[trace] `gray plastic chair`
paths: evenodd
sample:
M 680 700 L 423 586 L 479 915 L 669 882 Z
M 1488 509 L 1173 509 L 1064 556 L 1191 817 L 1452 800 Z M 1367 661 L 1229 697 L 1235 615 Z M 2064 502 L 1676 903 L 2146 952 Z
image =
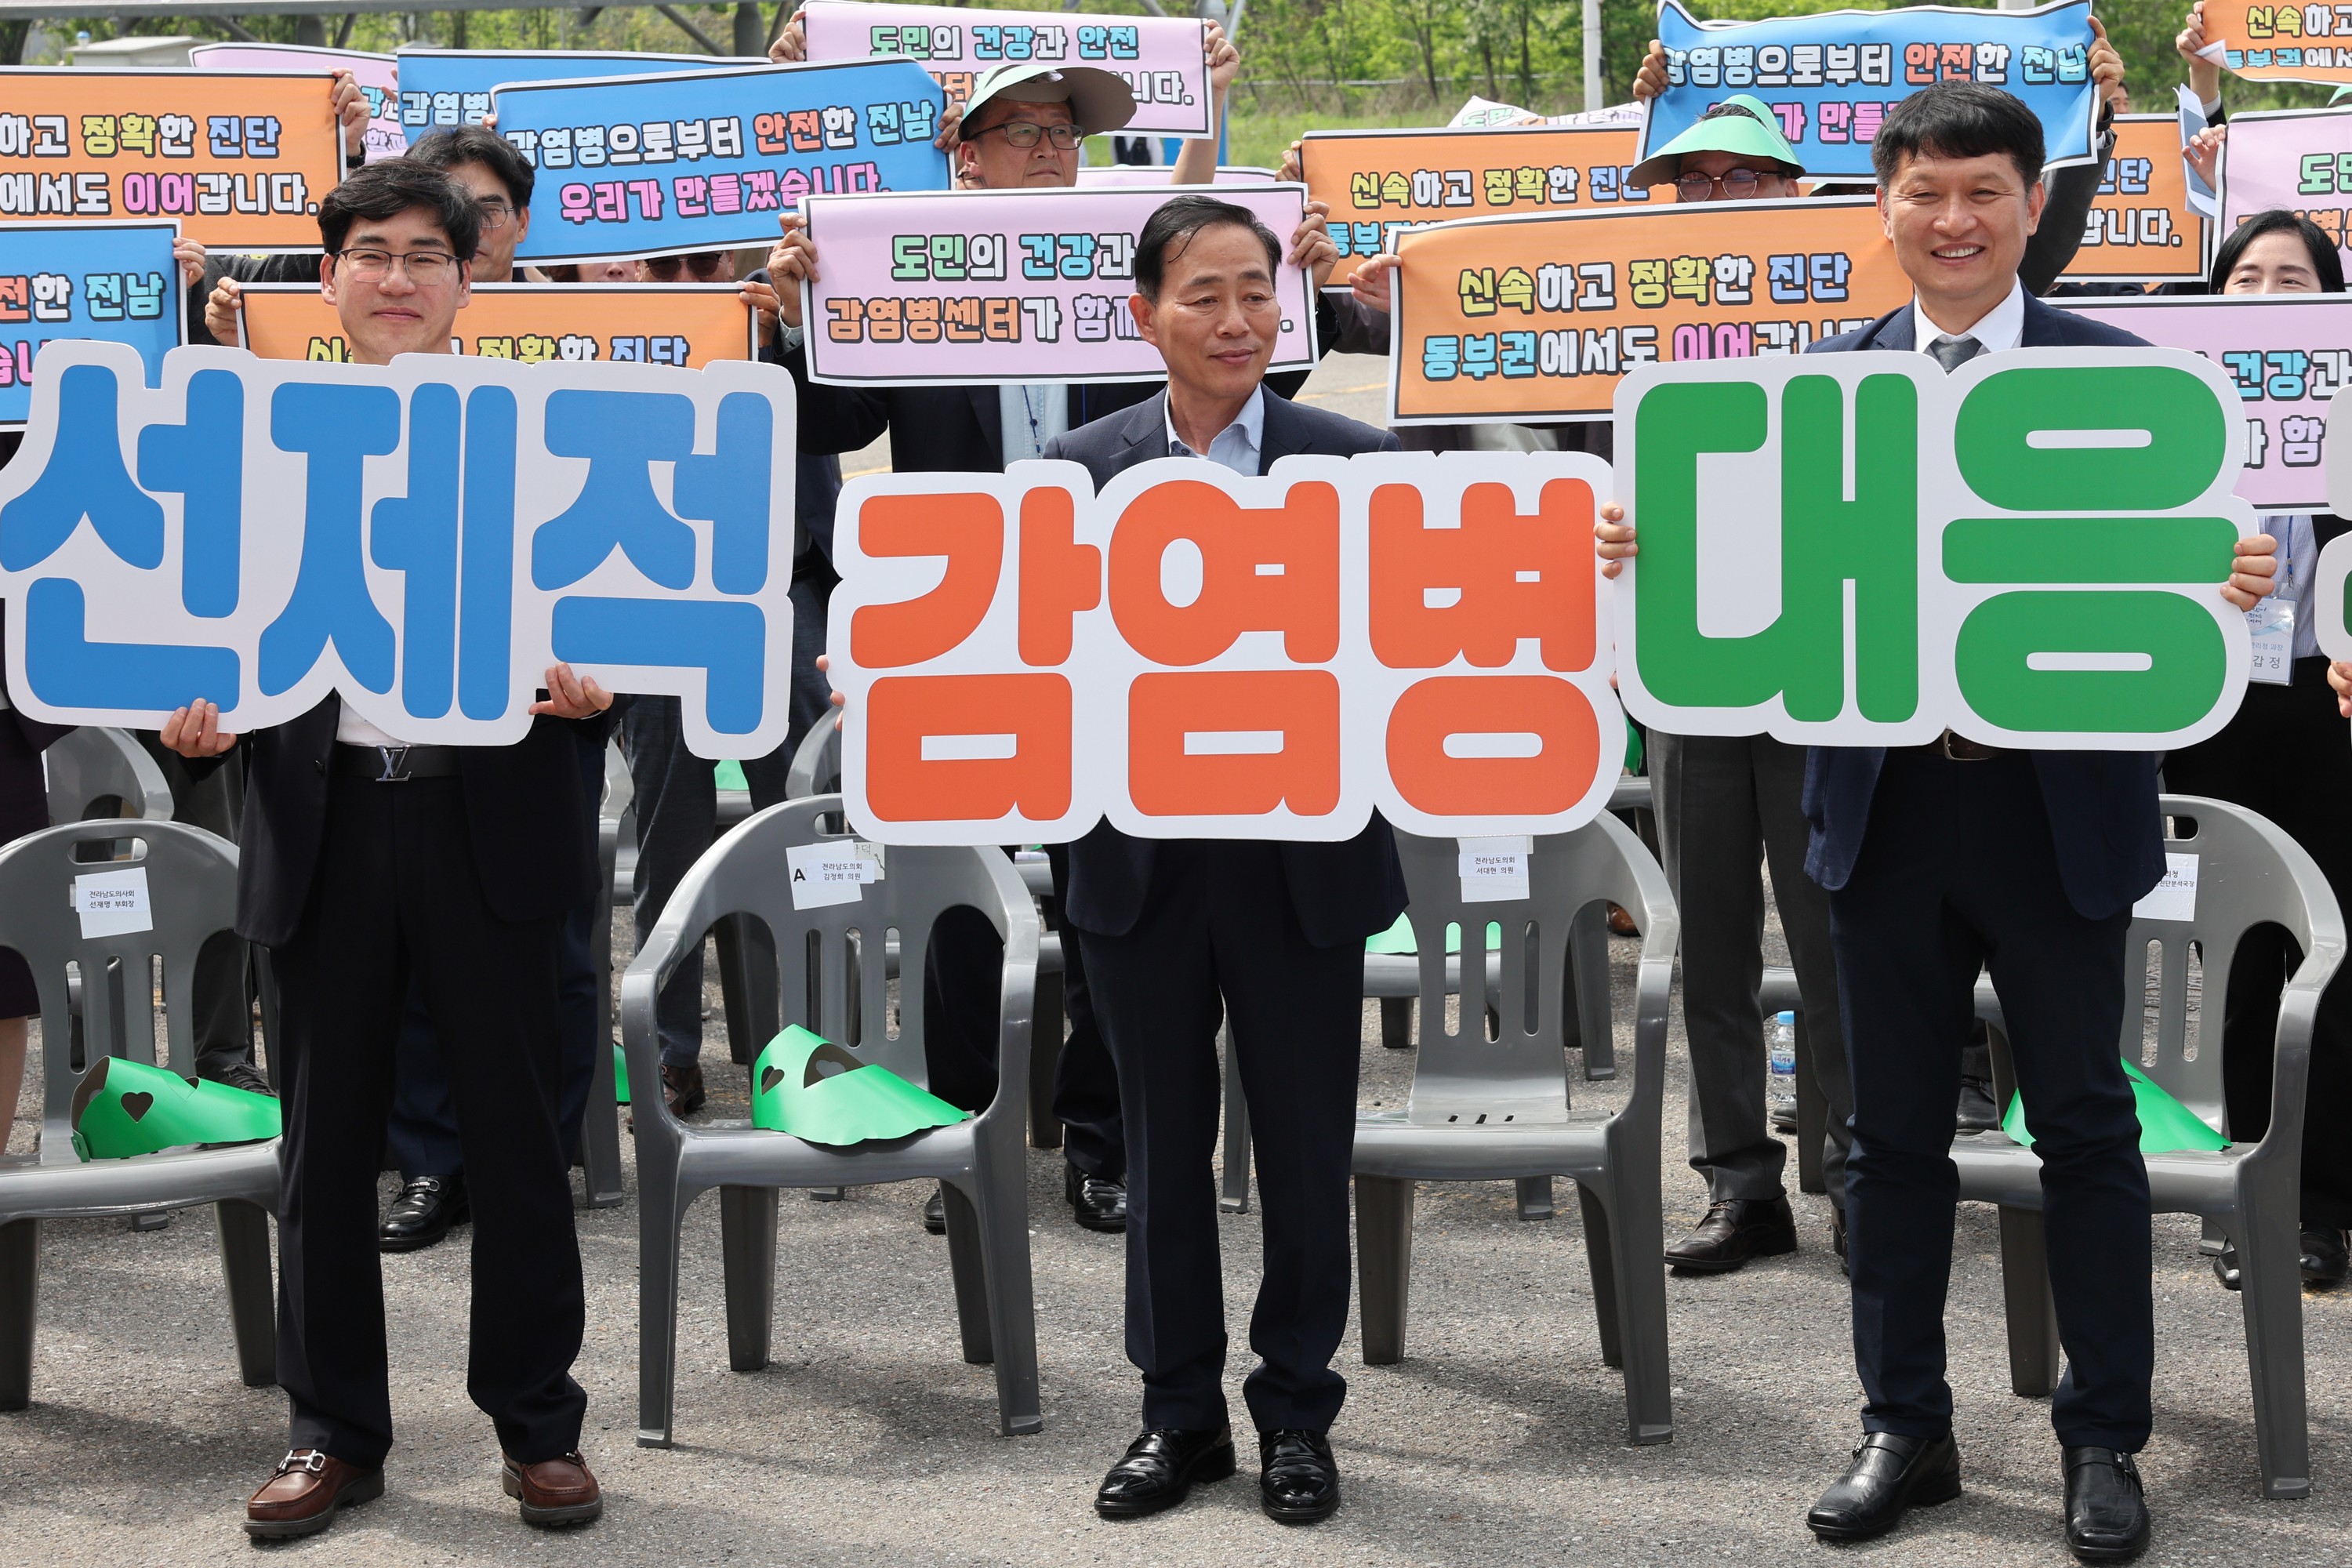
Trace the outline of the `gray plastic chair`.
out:
M 614 806 L 617 747 L 607 744 L 604 795 L 598 821 L 599 906 L 591 933 L 591 966 L 598 980 L 597 1058 L 583 1115 L 579 1159 L 585 1179 L 586 1206 L 593 1209 L 617 1205 L 625 1198 L 620 1153 L 617 1086 L 611 1047 L 614 1037 L 612 928 L 614 905 L 615 865 L 623 837 L 621 818 L 628 797 L 628 776 L 625 766 L 618 767 L 622 805 Z
M 640 1223 L 640 1445 L 667 1447 L 672 1438 L 680 1232 L 686 1212 L 698 1194 L 717 1187 L 720 1195 L 730 1367 L 753 1372 L 767 1365 L 774 1302 L 778 1190 L 935 1179 L 945 1184 L 950 1253 L 965 1361 L 995 1366 L 1002 1430 L 1011 1436 L 1041 1430 L 1023 1131 L 1038 949 L 1038 926 L 1032 900 L 1003 855 L 992 848 L 892 847 L 885 874 L 857 902 L 795 910 L 784 869 L 787 847 L 839 837 L 840 797 L 830 795 L 786 802 L 756 815 L 715 844 L 679 885 L 652 938 L 623 978 L 623 1032 L 633 1084 L 659 1082 L 655 996 L 678 959 L 719 921 L 740 913 L 764 922 L 782 958 L 781 988 L 795 1021 L 919 1084 L 928 1084 L 919 989 L 894 1009 L 884 959 L 888 933 L 896 932 L 904 973 L 919 976 L 931 924 L 949 907 L 971 906 L 987 917 L 1005 941 L 997 1096 L 977 1119 L 889 1142 L 835 1151 L 740 1122 L 686 1125 L 671 1116 L 657 1093 L 635 1100 Z
M 168 822 L 116 819 L 68 824 L 21 838 L 0 849 L 0 943 L 24 956 L 40 996 L 44 1098 L 38 1154 L 0 1157 L 0 1410 L 23 1410 L 29 1403 L 38 1286 L 39 1227 L 44 1219 L 155 1215 L 207 1203 L 216 1206 L 231 1327 L 244 1384 L 264 1388 L 276 1383 L 270 1216 L 277 1205 L 280 1180 L 277 1142 L 82 1163 L 71 1146 L 71 1102 L 81 1079 L 100 1053 L 150 1063 L 193 1077 L 195 1047 L 193 989 L 196 959 L 207 937 L 232 925 L 236 907 L 236 847 L 203 830 Z M 69 902 L 75 876 L 133 866 L 145 868 L 155 925 L 152 931 L 84 940 Z M 68 1012 L 68 963 L 79 968 L 84 1045 L 78 1054 Z M 164 1038 L 157 1039 L 151 990 L 161 961 Z M 127 840 L 130 859 L 112 858 Z
M 2158 995 L 2154 1061 L 2147 1060 L 2144 1008 L 2128 1005 L 2119 1051 L 2209 1124 L 2227 1133 L 2221 1022 L 2238 943 L 2252 926 L 2283 925 L 2305 955 L 2282 994 L 2275 1039 L 2270 1123 L 2261 1142 L 2216 1152 L 2157 1152 L 2145 1155 L 2155 1213 L 2196 1213 L 2236 1241 L 2243 1277 L 2242 1306 L 2263 1496 L 2284 1499 L 2308 1496 L 2310 1469 L 2299 1259 L 2300 1159 L 2312 1034 L 2318 1003 L 2345 953 L 2345 921 L 2326 879 L 2307 853 L 2268 820 L 2236 805 L 2196 796 L 2163 795 L 2169 851 L 2200 857 L 2193 921 L 2133 920 L 2127 973 L 2152 979 Z M 1999 1205 L 2012 1391 L 2040 1398 L 2055 1389 L 2062 1355 L 2048 1281 L 2038 1158 L 1998 1130 L 1957 1137 L 1952 1149 L 1963 1199 Z M 2008 1041 L 1990 981 L 1979 981 L 1976 1006 L 1992 1030 L 1996 1100 L 2005 1110 L 2016 1086 Z M 2191 966 L 2201 969 L 2201 1008 L 2194 1050 L 2188 1037 L 2187 989 Z
M 85 726 L 68 731 L 44 751 L 49 817 L 53 823 L 67 823 L 100 816 L 111 819 L 126 816 L 151 821 L 171 821 L 173 814 L 168 783 L 157 763 L 129 732 L 117 728 Z
M 1422 970 L 1418 1062 L 1407 1106 L 1359 1117 L 1353 1152 L 1364 1361 L 1388 1365 L 1402 1359 L 1408 1310 L 1412 1215 L 1417 1182 L 1574 1177 L 1581 1208 L 1604 1363 L 1624 1370 L 1630 1441 L 1658 1444 L 1672 1437 L 1661 1192 L 1661 1115 L 1670 987 L 1679 922 L 1662 872 L 1630 829 L 1606 814 L 1578 832 L 1534 839 L 1528 901 L 1465 903 L 1460 898 L 1456 841 L 1398 834 Z M 1643 936 L 1636 989 L 1633 1089 L 1624 1109 L 1613 1114 L 1571 1108 L 1564 1042 L 1567 950 L 1579 915 L 1608 900 L 1634 912 Z M 1465 960 L 1483 959 L 1489 921 L 1503 925 L 1498 984 L 1490 986 L 1485 962 L 1463 963 L 1459 1032 L 1444 1033 L 1446 925 L 1459 924 Z M 1499 1038 L 1487 1041 L 1483 1022 L 1490 1007 L 1498 1019 Z
M 786 791 L 788 800 L 839 793 L 841 764 L 839 731 L 835 724 L 823 719 L 803 735 L 788 769 Z

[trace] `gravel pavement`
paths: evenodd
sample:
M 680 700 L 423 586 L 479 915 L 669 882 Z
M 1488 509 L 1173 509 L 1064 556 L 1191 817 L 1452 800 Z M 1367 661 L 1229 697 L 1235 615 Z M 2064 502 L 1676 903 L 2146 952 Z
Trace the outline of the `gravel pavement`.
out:
M 1828 1549 L 1801 1529 L 1802 1510 L 1842 1464 L 1857 1428 L 1845 1290 L 1829 1247 L 1825 1200 L 1798 1198 L 1801 1252 L 1720 1278 L 1669 1280 L 1676 1436 L 1664 1447 L 1626 1446 L 1622 1381 L 1601 1364 L 1576 1204 L 1563 1182 L 1558 1220 L 1518 1222 L 1507 1183 L 1423 1188 L 1415 1239 L 1414 1310 L 1402 1365 L 1365 1369 L 1353 1327 L 1339 1355 L 1351 1394 L 1333 1436 L 1348 1501 L 1325 1526 L 1286 1531 L 1259 1515 L 1249 1469 L 1157 1520 L 1112 1525 L 1092 1516 L 1091 1489 L 1133 1432 L 1139 1384 L 1121 1351 L 1121 1243 L 1076 1229 L 1061 1202 L 1059 1155 L 1032 1152 L 1030 1189 L 1045 1431 L 1022 1439 L 997 1436 L 992 1374 L 960 1360 L 944 1245 L 920 1230 L 919 1186 L 856 1189 L 840 1204 L 784 1199 L 773 1365 L 758 1375 L 727 1370 L 716 1203 L 699 1203 L 687 1221 L 675 1450 L 635 1447 L 635 1200 L 579 1217 L 588 1284 L 586 1451 L 608 1494 L 605 1519 L 587 1531 L 545 1535 L 521 1526 L 498 1488 L 496 1439 L 465 1394 L 467 1230 L 430 1251 L 384 1259 L 398 1433 L 385 1494 L 319 1539 L 266 1549 L 320 1563 L 887 1563 L 1251 1564 L 1785 1563 L 2063 1564 L 2059 1473 L 2045 1405 L 2008 1393 L 1993 1211 L 1961 1210 L 1948 1321 L 1967 1494 L 1877 1544 Z M 0 1417 L 0 1563 L 64 1568 L 254 1562 L 238 1511 L 284 1446 L 283 1396 L 236 1383 L 209 1210 L 146 1234 L 99 1221 L 48 1226 L 33 1408 Z M 2305 1296 L 2315 1496 L 2298 1503 L 2260 1500 L 2239 1302 L 2212 1283 L 2192 1223 L 2169 1218 L 2157 1226 L 2158 1426 L 2143 1461 L 2158 1521 L 2152 1563 L 2344 1563 L 2352 1405 L 2345 1383 L 2352 1297 Z M 1666 1105 L 1666 1229 L 1676 1235 L 1703 1210 L 1701 1184 L 1680 1163 L 1686 1062 L 1676 1008 Z M 1229 1321 L 1242 1333 L 1255 1278 L 1255 1214 L 1223 1220 Z M 1367 1108 L 1404 1095 L 1412 1056 L 1382 1049 L 1368 1006 L 1362 1098 Z M 745 1085 L 712 1024 L 713 1117 L 742 1117 Z M 1372 362 L 1327 363 L 1329 406 L 1371 402 Z M 1634 943 L 1612 943 L 1620 1016 L 1628 1005 Z M 1622 1085 L 1577 1085 L 1590 1102 L 1622 1099 Z M 1227 1379 L 1235 1401 L 1247 1354 L 1238 1343 Z

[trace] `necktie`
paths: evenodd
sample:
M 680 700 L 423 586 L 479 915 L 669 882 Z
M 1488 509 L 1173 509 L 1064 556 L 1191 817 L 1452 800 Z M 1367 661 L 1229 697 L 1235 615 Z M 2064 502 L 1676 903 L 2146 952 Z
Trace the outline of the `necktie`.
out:
M 1965 336 L 1957 339 L 1947 336 L 1938 338 L 1929 348 L 1929 353 L 1948 374 L 1985 351 L 1976 338 Z

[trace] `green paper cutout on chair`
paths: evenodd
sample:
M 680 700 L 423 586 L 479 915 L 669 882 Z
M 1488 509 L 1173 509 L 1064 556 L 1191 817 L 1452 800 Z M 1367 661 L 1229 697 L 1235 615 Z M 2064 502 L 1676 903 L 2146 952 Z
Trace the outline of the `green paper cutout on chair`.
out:
M 617 1104 L 625 1105 L 630 1103 L 630 1093 L 626 1058 L 621 1047 L 613 1046 L 615 1100 Z
M 1401 914 L 1391 928 L 1367 940 L 1366 952 L 1372 955 L 1410 954 L 1417 953 L 1417 942 L 1409 917 Z M 1460 926 L 1448 922 L 1446 951 L 1449 954 L 1458 954 L 1461 949 Z M 1488 951 L 1499 952 L 1502 939 L 1499 922 L 1489 922 L 1486 930 Z
M 752 1068 L 751 1119 L 754 1126 L 786 1132 L 814 1143 L 839 1146 L 872 1140 L 894 1139 L 969 1120 L 971 1115 L 881 1067 L 859 1060 L 855 1054 L 797 1026 L 789 1026 L 763 1047 Z
M 243 1143 L 278 1137 L 282 1130 L 280 1104 L 275 1098 L 204 1080 L 193 1081 L 159 1067 L 109 1056 L 100 1059 L 83 1078 L 71 1104 L 72 1146 L 82 1160 L 126 1158 L 187 1145 Z
M 748 782 L 740 761 L 730 759 L 718 762 L 715 768 L 715 787 L 720 791 L 748 791 Z
M 2145 1075 L 2137 1065 L 2125 1058 L 2122 1064 L 2132 1084 L 2141 1133 L 2139 1147 L 2143 1153 L 2190 1151 L 2219 1151 L 2229 1147 L 2229 1142 L 2174 1097 Z M 2001 1131 L 2021 1146 L 2032 1148 L 2033 1140 L 2026 1125 L 2021 1095 L 2014 1093 L 2001 1124 Z

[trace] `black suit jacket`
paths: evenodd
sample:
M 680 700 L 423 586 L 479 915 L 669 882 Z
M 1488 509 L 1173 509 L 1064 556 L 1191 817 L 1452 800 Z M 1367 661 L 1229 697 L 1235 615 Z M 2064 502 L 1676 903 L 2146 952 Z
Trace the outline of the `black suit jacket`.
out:
M 499 919 L 515 921 L 559 917 L 591 893 L 596 874 L 593 825 L 581 785 L 578 731 L 586 729 L 601 739 L 606 720 L 566 721 L 541 715 L 522 740 L 509 746 L 458 748 L 469 841 L 487 905 Z M 296 935 L 309 898 L 328 811 L 329 773 L 341 701 L 332 695 L 297 719 L 241 736 L 248 765 L 240 840 L 237 933 L 263 946 L 280 946 Z M 218 763 L 192 760 L 189 770 L 199 776 Z M 353 896 L 386 896 L 386 889 L 352 889 Z M 415 786 L 393 784 L 364 787 L 395 789 Z
M 1281 847 L 1286 893 L 1307 940 L 1318 948 L 1360 942 L 1389 928 L 1409 901 L 1391 830 L 1376 814 L 1359 836 L 1342 842 L 1287 842 Z M 1109 936 L 1131 930 L 1145 906 L 1158 841 L 1124 835 L 1105 822 L 1071 846 L 1065 910 L 1072 924 Z M 1165 395 L 1056 438 L 1044 455 L 1086 465 L 1098 489 L 1115 474 L 1167 454 Z M 1264 475 L 1282 457 L 1298 454 L 1344 456 L 1397 448 L 1396 437 L 1356 421 L 1289 401 L 1267 386 L 1258 471 Z M 1263 889 L 1234 889 L 1235 896 L 1263 897 Z
M 2068 900 L 2085 919 L 2102 919 L 2130 906 L 2157 883 L 2165 869 L 2162 826 L 2157 805 L 2158 755 L 2143 752 L 2038 751 L 2032 753 Z M 1810 750 L 1802 800 L 1811 831 L 1806 869 L 1825 889 L 1843 888 L 1862 850 L 1885 749 L 1817 746 Z M 2044 305 L 2028 296 L 2020 346 L 2149 346 L 2133 334 Z M 1911 307 L 1907 304 L 1864 328 L 1822 341 L 1808 353 L 1916 352 Z

